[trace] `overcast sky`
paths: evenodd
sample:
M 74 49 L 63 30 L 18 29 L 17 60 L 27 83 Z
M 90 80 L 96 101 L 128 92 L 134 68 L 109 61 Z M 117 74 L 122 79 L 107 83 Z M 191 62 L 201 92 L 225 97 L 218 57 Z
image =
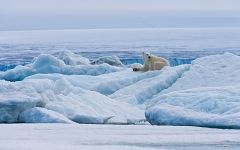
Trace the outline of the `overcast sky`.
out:
M 109 28 L 156 27 L 221 27 L 240 26 L 240 0 L 0 0 L 0 30 L 21 30 L 44 29 L 65 29 L 88 28 Z

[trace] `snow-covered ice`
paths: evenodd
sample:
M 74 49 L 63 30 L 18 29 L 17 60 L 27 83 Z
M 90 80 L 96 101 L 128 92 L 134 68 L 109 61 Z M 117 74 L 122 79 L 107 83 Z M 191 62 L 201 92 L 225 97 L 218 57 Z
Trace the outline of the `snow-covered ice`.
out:
M 172 150 L 178 149 L 179 150 L 199 150 L 203 149 L 214 150 L 238 150 L 240 145 L 240 130 L 229 130 L 215 129 L 192 127 L 155 126 L 145 125 L 130 125 L 126 126 L 120 125 L 89 125 L 67 124 L 10 124 L 12 125 L 0 124 L 0 149 L 19 150 L 24 150 L 28 149 L 35 150 L 54 150 L 52 149 L 61 150 L 77 150 L 81 149 L 88 150 L 107 150 L 105 149 L 114 150 L 155 150 L 159 149 Z
M 189 71 L 184 74 L 183 75 L 174 85 L 164 91 L 163 93 L 167 93 L 172 91 L 181 90 L 199 87 L 213 87 L 222 86 L 235 85 L 239 83 L 240 83 L 240 75 L 239 71 L 240 65 L 240 57 L 231 53 L 226 53 L 222 55 L 212 55 L 200 58 L 197 59 L 192 62 L 192 66 L 190 67 Z
M 70 57 L 63 57 L 61 54 L 59 60 L 58 58 L 48 54 L 41 54 L 41 55 L 34 59 L 32 64 L 28 64 L 27 66 L 22 66 L 20 65 L 15 68 L 2 73 L 0 77 L 5 80 L 12 81 L 18 81 L 22 80 L 26 77 L 36 74 L 41 73 L 46 73 L 44 74 L 51 73 L 58 73 L 68 75 L 97 75 L 114 72 L 118 71 L 123 68 L 121 68 L 117 67 L 106 64 L 106 63 L 98 65 L 75 65 L 79 63 L 77 60 L 74 60 L 76 56 Z M 86 58 L 80 58 L 84 61 L 85 61 Z
M 239 81 L 240 56 L 229 53 L 208 56 L 196 59 L 190 64 L 181 65 L 173 67 L 166 67 L 159 71 L 138 72 L 134 72 L 126 66 L 112 66 L 118 63 L 119 59 L 111 59 L 111 61 L 116 62 L 111 65 L 105 63 L 93 65 L 80 55 L 69 52 L 59 52 L 60 57 L 47 54 L 42 54 L 35 58 L 32 63 L 25 66 L 19 66 L 13 69 L 1 73 L 0 88 L 0 122 L 49 122 L 68 122 L 106 124 L 136 124 L 149 122 L 156 125 L 180 125 L 210 127 L 223 128 L 240 128 L 240 100 Z M 100 58 L 108 60 L 107 56 Z M 10 82 L 5 80 L 15 81 L 17 82 Z
M 125 101 L 129 103 L 137 105 L 138 104 L 142 104 L 152 97 L 154 95 L 169 87 L 179 78 L 180 78 L 183 73 L 189 69 L 189 65 L 180 65 L 182 66 L 172 67 L 166 67 L 159 71 L 156 71 L 160 74 L 158 75 L 150 78 L 144 79 L 136 83 L 121 89 L 110 95 L 110 97 L 119 101 Z
M 136 123 L 140 121 L 144 120 L 144 111 L 136 107 L 126 103 L 116 101 L 106 96 L 93 91 L 91 91 L 74 86 L 63 78 L 54 81 L 47 79 L 28 79 L 18 82 L 11 82 L 0 80 L 1 86 L 1 113 L 0 122 L 22 122 L 18 117 L 22 112 L 35 107 L 44 107 L 50 110 L 57 112 L 74 121 L 80 123 L 122 123 L 126 124 L 131 123 Z M 39 120 L 41 122 L 40 116 L 35 112 L 36 116 L 35 120 Z M 49 118 L 49 122 L 53 122 L 50 116 Z
M 240 93 L 239 86 L 240 88 L 239 79 L 240 57 L 226 52 L 224 55 L 216 55 L 200 58 L 194 61 L 193 62 L 189 70 L 170 87 L 154 97 L 149 103 L 149 105 L 146 111 L 146 118 L 151 124 L 166 125 L 183 125 L 200 126 L 209 127 L 232 128 L 240 128 Z

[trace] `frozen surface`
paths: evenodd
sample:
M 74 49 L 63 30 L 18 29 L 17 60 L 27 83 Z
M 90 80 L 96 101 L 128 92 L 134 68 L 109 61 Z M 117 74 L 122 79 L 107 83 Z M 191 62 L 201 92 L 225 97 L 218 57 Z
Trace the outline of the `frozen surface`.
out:
M 27 110 L 36 107 L 43 107 L 53 111 L 57 112 L 74 121 L 80 123 L 96 123 L 100 124 L 107 123 L 120 123 L 122 124 L 137 123 L 144 120 L 144 110 L 141 110 L 136 107 L 126 103 L 116 101 L 108 97 L 93 91 L 86 90 L 79 87 L 74 86 L 69 82 L 63 78 L 54 81 L 47 79 L 27 79 L 23 81 L 17 82 L 9 82 L 1 80 L 1 90 L 0 88 L 1 95 L 1 99 L 0 103 L 1 107 L 0 122 L 22 122 L 18 117 L 24 110 L 30 113 L 28 119 L 23 119 L 28 123 L 31 118 L 31 111 Z M 36 115 L 35 122 L 43 122 L 42 119 L 45 119 L 45 123 L 49 118 L 48 122 L 52 122 L 51 116 L 45 111 L 40 114 L 34 110 L 33 115 Z M 63 118 L 59 115 L 54 114 L 54 117 L 60 120 Z M 48 116 L 48 118 L 44 117 L 43 115 Z M 29 114 L 25 113 L 26 117 Z
M 31 149 L 32 150 L 50 150 L 54 149 L 63 150 L 116 150 L 155 150 L 159 149 L 176 150 L 174 149 L 183 150 L 200 150 L 204 149 L 211 150 L 238 150 L 240 146 L 240 130 L 229 130 L 215 129 L 191 127 L 156 126 L 142 125 L 138 126 L 138 125 L 121 126 L 117 125 L 96 125 L 48 124 L 21 124 L 3 125 L 0 125 L 0 149 L 21 150 Z
M 19 81 L 29 76 L 40 73 L 47 74 L 52 73 L 56 73 L 68 75 L 92 75 L 94 76 L 107 73 L 114 72 L 121 70 L 122 68 L 111 66 L 105 63 L 100 65 L 76 65 L 78 61 L 76 60 L 67 60 L 64 56 L 64 58 L 60 57 L 59 59 L 51 55 L 47 54 L 41 54 L 33 60 L 33 63 L 26 66 L 22 66 L 20 65 L 15 68 L 2 73 L 0 77 L 5 80 L 10 81 Z
M 180 65 L 172 67 L 166 67 L 159 71 L 137 72 L 133 72 L 132 69 L 125 66 L 117 67 L 112 65 L 119 63 L 118 59 L 111 59 L 114 63 L 106 63 L 94 65 L 88 62 L 82 63 L 88 60 L 80 55 L 64 51 L 57 56 L 48 54 L 42 54 L 35 58 L 32 63 L 24 66 L 19 66 L 11 70 L 0 73 L 0 106 L 0 122 L 4 123 L 23 122 L 52 122 L 61 120 L 65 120 L 81 123 L 108 124 L 146 124 L 146 120 L 152 124 L 157 125 L 179 125 L 209 127 L 222 128 L 240 128 L 239 124 L 240 120 L 239 116 L 240 112 L 239 80 L 240 56 L 230 53 L 226 53 L 219 55 L 213 55 L 199 58 L 195 60 L 190 64 Z M 101 57 L 105 63 L 107 57 Z M 18 82 L 9 82 L 5 80 L 14 81 Z
M 240 52 L 239 36 L 240 28 L 214 28 L 168 29 L 105 29 L 83 30 L 27 31 L 1 31 L 0 38 L 0 69 L 6 72 L 0 72 L 0 122 L 4 123 L 25 122 L 69 122 L 107 124 L 136 124 L 144 122 L 146 118 L 152 124 L 163 125 L 181 125 L 226 128 L 239 128 L 240 98 L 239 94 L 240 80 L 239 76 L 240 60 L 239 56 Z M 142 62 L 141 51 L 148 51 L 168 59 L 173 67 L 167 67 L 160 71 L 140 72 L 134 72 L 129 68 Z M 14 81 L 18 82 L 9 82 L 5 80 Z
M 180 78 L 183 73 L 189 69 L 189 65 L 180 65 L 182 66 L 172 67 L 166 67 L 159 71 L 156 71 L 160 74 L 158 75 L 150 78 L 144 79 L 136 83 L 121 89 L 110 95 L 110 97 L 119 101 L 124 101 L 133 104 L 137 105 L 138 104 L 142 104 L 152 97 L 152 96 L 157 94 L 163 90 L 168 88 L 179 78 Z
M 200 126 L 209 127 L 232 128 L 240 128 L 240 90 L 239 77 L 240 57 L 226 52 L 224 55 L 216 55 L 200 58 L 194 61 L 193 62 L 189 70 L 170 87 L 157 95 L 151 100 L 145 114 L 147 119 L 151 124 L 164 125 L 183 125 Z
M 189 90 L 179 91 L 174 92 L 162 95 L 154 99 L 157 103 L 152 104 L 151 107 L 146 110 L 146 117 L 148 121 L 152 124 L 159 125 L 180 125 L 209 127 L 222 128 L 240 128 L 240 123 L 239 125 L 240 117 L 240 92 L 239 87 L 233 86 L 235 87 L 225 87 L 203 88 L 198 88 Z
M 193 61 L 189 71 L 184 74 L 183 74 L 182 78 L 178 80 L 175 84 L 163 92 L 163 93 L 167 93 L 172 91 L 181 90 L 199 87 L 212 87 L 223 86 L 234 85 L 240 83 L 240 74 L 239 70 L 240 66 L 240 56 L 235 55 L 230 53 L 226 53 L 222 55 L 213 55 L 200 58 Z

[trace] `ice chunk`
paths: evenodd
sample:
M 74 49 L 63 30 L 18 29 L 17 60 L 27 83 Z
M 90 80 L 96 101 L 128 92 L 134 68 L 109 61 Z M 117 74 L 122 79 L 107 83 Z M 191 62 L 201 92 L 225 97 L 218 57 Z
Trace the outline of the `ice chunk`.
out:
M 183 73 L 189 69 L 189 65 L 181 65 L 183 66 L 171 67 L 166 67 L 159 71 L 154 71 L 160 73 L 156 76 L 152 76 L 154 77 L 144 79 L 137 82 L 136 83 L 121 89 L 109 96 L 110 97 L 119 101 L 122 101 L 127 102 L 133 104 L 142 104 L 152 97 L 154 95 L 169 87 L 179 78 L 180 78 Z
M 120 60 L 117 56 L 103 56 L 105 57 L 101 57 L 97 59 L 92 61 L 91 64 L 95 64 L 93 65 L 97 64 L 101 64 L 106 63 L 113 66 L 123 67 L 124 66 Z
M 64 116 L 54 111 L 39 107 L 35 107 L 27 110 L 26 110 L 19 115 L 19 120 L 20 122 L 29 123 L 75 123 L 73 122 Z
M 40 96 L 35 94 L 38 92 L 32 87 L 28 86 L 26 91 L 25 85 L 26 84 L 24 84 L 20 86 L 18 85 L 14 86 L 13 83 L 10 83 L 2 80 L 1 82 L 0 80 L 0 123 L 9 123 L 18 122 L 18 114 L 27 109 L 38 106 L 42 106 L 44 102 L 42 101 Z M 39 84 L 39 88 L 41 88 L 41 84 Z
M 43 54 L 42 54 L 38 56 L 34 62 L 32 66 L 32 70 L 33 68 L 34 72 L 39 73 L 60 73 L 62 68 L 66 67 L 65 66 L 65 63 L 61 60 L 60 60 L 55 57 L 51 55 Z
M 240 118 L 239 116 L 240 112 L 240 90 L 239 77 L 240 57 L 229 53 L 224 53 L 226 54 L 209 56 L 194 60 L 189 70 L 170 87 L 157 95 L 153 99 L 148 101 L 148 108 L 146 111 L 146 118 L 151 124 L 178 125 L 184 125 L 199 126 L 210 127 L 233 128 L 240 128 L 239 124 Z
M 193 61 L 189 71 L 185 72 L 181 78 L 171 87 L 164 91 L 163 92 L 163 93 L 167 93 L 173 91 L 179 90 L 188 89 L 199 87 L 210 87 L 235 85 L 236 83 L 240 83 L 239 73 L 240 63 L 240 56 L 235 55 L 230 53 L 226 53 L 222 55 L 213 55 L 200 58 L 197 59 Z
M 16 67 L 15 68 L 2 73 L 0 76 L 0 80 L 1 78 L 8 81 L 20 81 L 24 79 L 25 77 L 30 76 L 36 73 L 30 68 L 26 66 L 20 66 L 20 65 Z
M 240 120 L 240 86 L 227 86 L 223 87 L 208 87 L 191 89 L 180 91 L 171 92 L 166 94 L 161 95 L 153 99 L 149 107 L 146 111 L 146 117 L 148 121 L 152 124 L 159 125 L 182 125 L 197 126 L 210 127 L 233 128 L 240 128 L 239 122 Z
M 144 111 L 137 108 L 137 107 L 129 105 L 130 104 L 120 102 L 113 100 L 106 96 L 100 94 L 96 92 L 73 87 L 70 83 L 63 79 L 60 79 L 55 82 L 54 88 L 56 93 L 62 93 L 55 96 L 56 100 L 47 103 L 46 108 L 60 113 L 66 116 L 70 119 L 76 122 L 81 123 L 108 123 L 108 119 L 115 117 L 125 118 L 122 123 L 128 123 L 132 120 L 140 120 L 144 119 Z
M 33 64 L 31 64 L 27 66 L 19 66 L 15 68 L 2 73 L 1 78 L 8 81 L 18 81 L 22 80 L 27 77 L 32 75 L 42 73 L 46 74 L 51 73 L 56 73 L 68 75 L 92 75 L 94 76 L 107 73 L 115 72 L 124 69 L 106 64 L 96 65 L 83 65 L 71 66 L 67 65 L 61 60 L 51 55 L 44 54 L 40 54 L 34 61 Z
M 109 82 L 114 81 L 119 82 L 118 84 L 123 83 L 121 82 L 126 80 L 124 79 L 133 78 L 140 76 L 143 74 L 134 72 L 130 69 L 127 69 L 127 68 L 120 71 L 105 74 L 97 75 L 99 76 L 81 75 L 74 75 L 68 76 L 70 75 L 56 74 L 36 74 L 25 79 L 48 79 L 54 81 L 63 78 L 65 79 L 73 85 L 77 87 L 82 87 L 80 88 L 91 90 L 96 91 L 96 90 L 98 86 L 101 88 L 99 85 L 103 85 L 104 84 L 107 86 L 106 82 Z M 110 88 L 110 89 L 114 88 L 114 85 L 109 84 L 108 83 L 109 87 L 102 87 L 103 88 L 102 91 L 105 91 L 105 88 Z
M 57 58 L 63 61 L 65 61 L 63 62 L 67 65 L 73 65 L 71 66 L 78 65 L 86 65 L 90 63 L 89 59 L 76 54 L 71 52 L 72 51 L 62 51 L 57 53 Z
M 108 80 L 102 81 L 90 89 L 99 92 L 102 94 L 107 95 L 113 94 L 115 92 L 123 88 L 134 84 L 141 80 L 142 80 L 154 77 L 160 74 L 162 72 L 157 71 L 149 72 L 140 73 L 134 72 L 131 70 L 129 72 L 129 69 L 126 73 L 128 74 L 124 74 L 124 72 L 122 72 L 122 76 L 116 79 L 109 77 Z M 108 75 L 103 75 L 106 76 Z
M 16 82 L 9 82 L 2 80 L 0 82 L 1 83 L 0 90 L 0 122 L 19 122 L 18 117 L 23 111 L 28 110 L 34 107 L 42 107 L 59 113 L 63 115 L 69 119 L 75 121 L 79 123 L 114 123 L 116 120 L 118 124 L 120 119 L 112 119 L 111 122 L 108 122 L 109 119 L 114 118 L 122 118 L 121 123 L 125 124 L 137 122 L 144 119 L 144 111 L 136 107 L 123 102 L 119 102 L 112 99 L 108 97 L 93 91 L 85 90 L 79 87 L 74 86 L 63 77 L 57 80 L 41 79 L 26 79 L 22 81 Z M 41 115 L 34 119 L 40 122 L 44 120 Z
M 34 98 L 29 96 L 23 95 L 20 93 L 16 92 L 14 93 L 10 93 L 14 95 L 5 95 L 1 94 L 0 103 L 0 123 L 11 123 L 18 122 L 18 116 L 21 112 L 25 110 L 39 105 L 37 104 L 41 102 L 39 98 Z

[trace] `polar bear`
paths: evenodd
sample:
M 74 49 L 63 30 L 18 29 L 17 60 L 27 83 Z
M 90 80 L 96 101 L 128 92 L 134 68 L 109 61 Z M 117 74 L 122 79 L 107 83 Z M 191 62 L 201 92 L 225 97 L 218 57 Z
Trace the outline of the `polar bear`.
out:
M 168 66 L 169 66 L 169 64 L 168 60 L 164 59 L 164 58 L 153 55 L 147 52 L 144 52 L 142 53 L 144 61 L 144 66 L 141 68 L 133 68 L 133 71 L 146 71 L 157 70 L 161 70 L 163 67 Z

